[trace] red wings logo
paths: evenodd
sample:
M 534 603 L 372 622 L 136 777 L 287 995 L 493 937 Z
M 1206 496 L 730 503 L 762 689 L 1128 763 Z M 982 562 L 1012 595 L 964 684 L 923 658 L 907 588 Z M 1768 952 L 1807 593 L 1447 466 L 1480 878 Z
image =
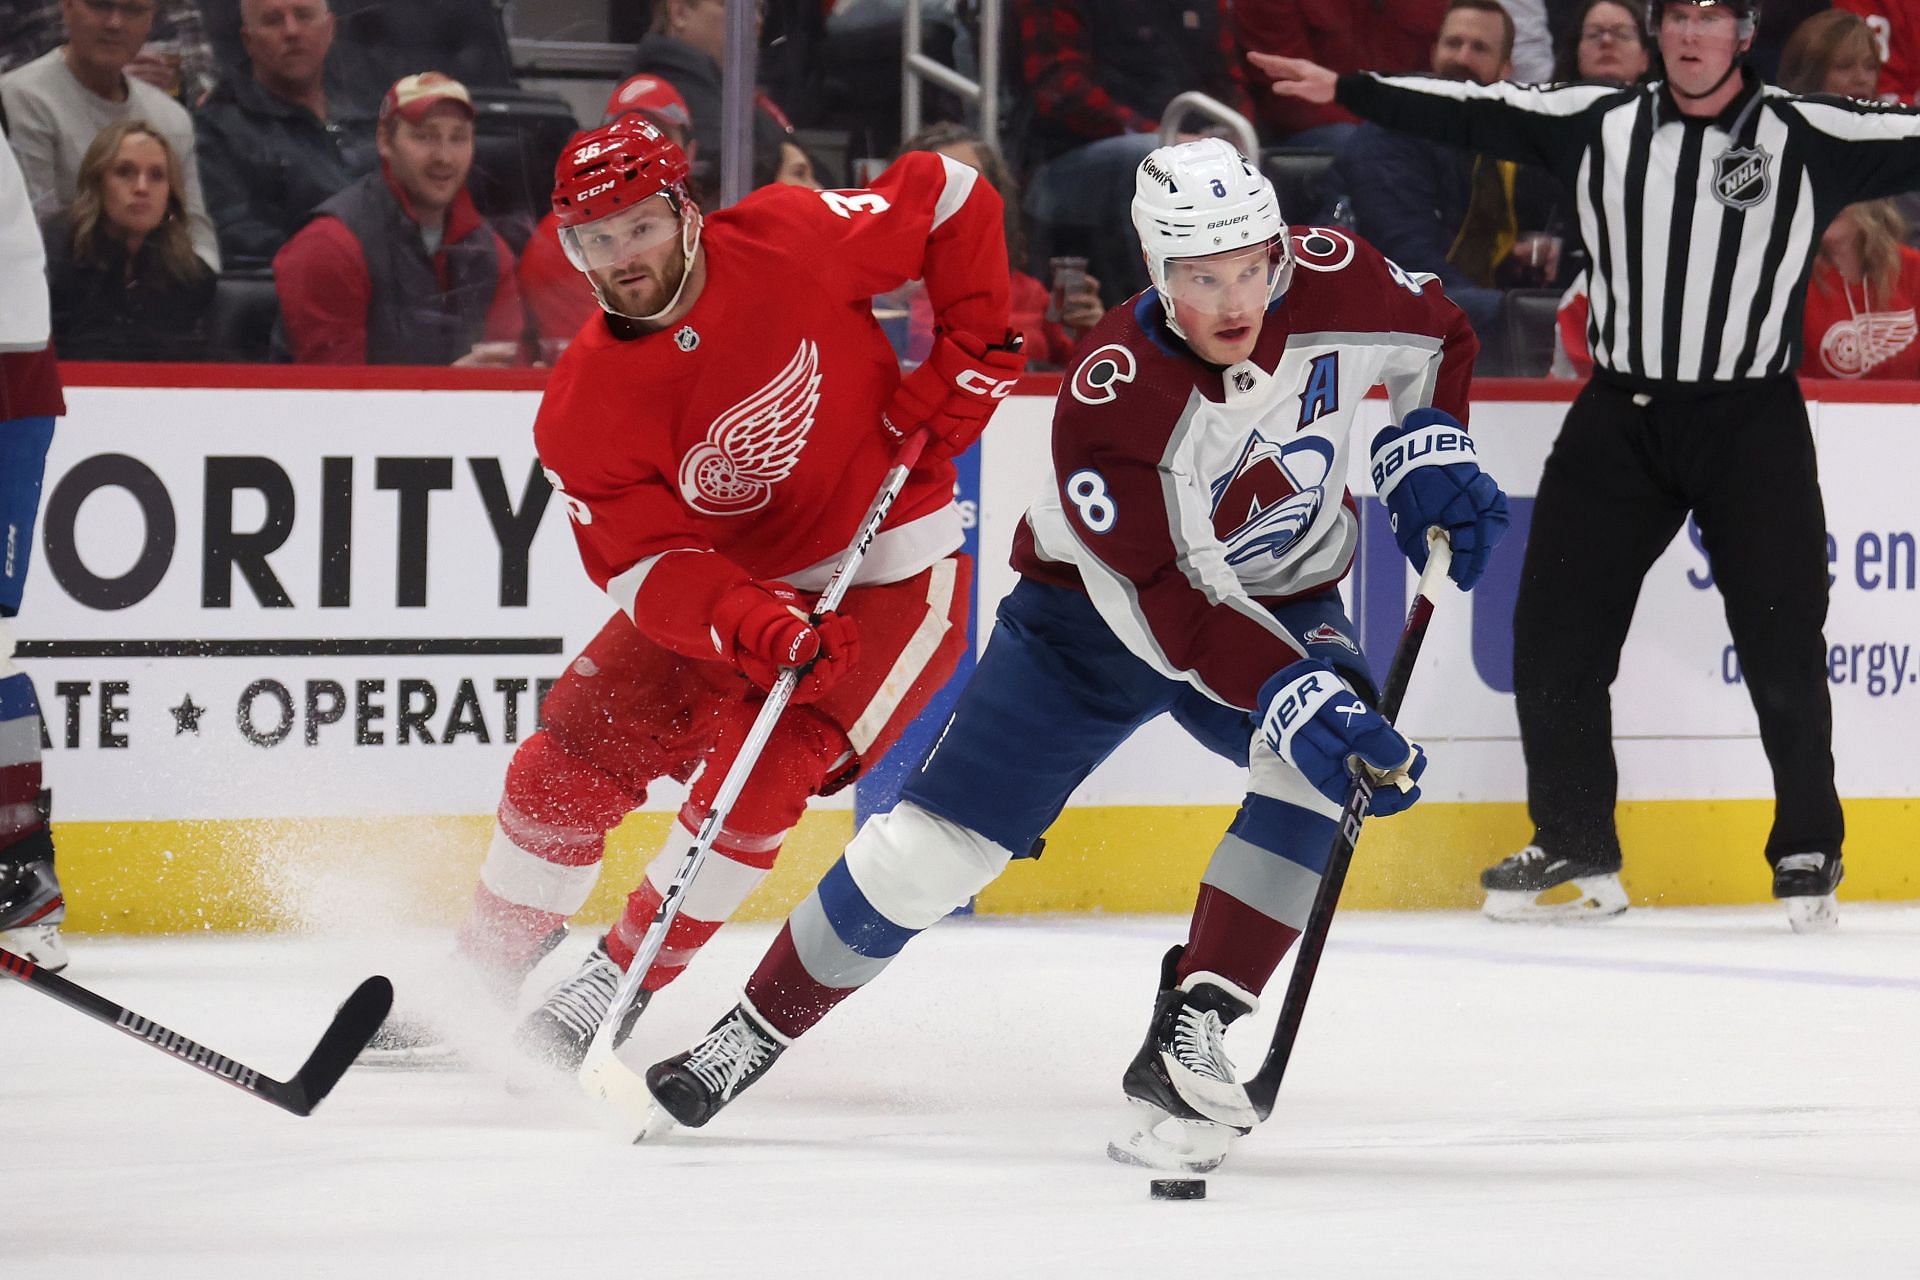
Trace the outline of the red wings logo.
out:
M 705 440 L 685 454 L 678 476 L 681 497 L 695 510 L 712 516 L 738 516 L 763 508 L 770 500 L 772 486 L 791 474 L 806 443 L 819 404 L 821 379 L 816 345 L 803 339 L 789 363 L 769 383 L 724 413 L 709 429 Z

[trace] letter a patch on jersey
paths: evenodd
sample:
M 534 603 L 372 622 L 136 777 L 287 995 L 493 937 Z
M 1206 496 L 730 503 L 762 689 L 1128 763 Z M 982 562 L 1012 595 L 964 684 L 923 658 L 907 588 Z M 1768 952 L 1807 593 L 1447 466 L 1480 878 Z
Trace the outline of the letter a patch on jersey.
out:
M 1301 394 L 1302 407 L 1298 427 L 1303 431 L 1324 415 L 1338 411 L 1338 352 L 1330 352 L 1313 357 L 1307 374 L 1305 387 Z
M 714 516 L 738 516 L 760 509 L 770 501 L 772 486 L 791 474 L 806 443 L 819 404 L 821 379 L 817 346 L 804 339 L 787 365 L 768 384 L 725 412 L 708 430 L 705 440 L 688 451 L 681 463 L 678 479 L 682 497 L 695 511 Z

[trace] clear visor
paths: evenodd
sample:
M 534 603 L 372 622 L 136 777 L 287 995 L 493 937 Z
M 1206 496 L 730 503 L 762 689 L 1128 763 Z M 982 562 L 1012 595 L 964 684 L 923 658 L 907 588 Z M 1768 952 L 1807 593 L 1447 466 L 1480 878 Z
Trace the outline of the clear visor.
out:
M 1169 302 L 1199 316 L 1255 316 L 1264 311 L 1272 296 L 1281 263 L 1276 241 L 1267 241 L 1251 247 L 1205 257 L 1169 259 L 1165 263 L 1162 290 Z
M 589 223 L 560 229 L 561 243 L 569 259 L 577 269 L 584 271 L 600 270 L 626 262 L 675 238 L 681 230 L 681 218 L 663 192 L 636 205 Z

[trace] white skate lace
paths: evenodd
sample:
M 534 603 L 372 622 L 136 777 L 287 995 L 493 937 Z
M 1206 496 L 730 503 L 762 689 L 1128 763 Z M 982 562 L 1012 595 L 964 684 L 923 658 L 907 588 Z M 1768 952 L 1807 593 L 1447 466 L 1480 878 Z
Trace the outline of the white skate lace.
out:
M 596 955 L 587 967 L 551 995 L 547 1002 L 547 1012 L 583 1039 L 591 1038 L 608 1011 L 622 973 L 608 958 Z
M 1541 846 L 1529 845 L 1510 857 L 1507 862 L 1516 868 L 1528 866 L 1532 864 L 1545 861 L 1548 855 Z
M 1801 853 L 1782 856 L 1776 866 L 1776 871 L 1803 871 L 1816 872 L 1823 871 L 1826 864 L 1826 855 L 1822 853 Z
M 742 1081 L 770 1057 L 769 1044 L 746 1025 L 744 1018 L 736 1015 L 717 1028 L 690 1053 L 685 1066 L 709 1091 L 723 1100 L 729 1100 Z
M 1224 1025 L 1217 1013 L 1188 1005 L 1182 1009 L 1175 1024 L 1173 1049 L 1175 1058 L 1188 1070 L 1197 1075 L 1223 1083 L 1234 1083 L 1231 1063 L 1225 1054 L 1223 1041 Z

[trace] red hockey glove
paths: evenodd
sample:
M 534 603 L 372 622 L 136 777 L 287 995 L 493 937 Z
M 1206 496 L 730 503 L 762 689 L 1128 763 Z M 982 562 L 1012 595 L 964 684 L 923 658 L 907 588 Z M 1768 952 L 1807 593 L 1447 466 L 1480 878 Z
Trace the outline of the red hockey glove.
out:
M 857 624 L 851 618 L 828 612 L 813 620 L 804 611 L 805 598 L 788 584 L 748 582 L 729 590 L 715 608 L 711 631 L 720 657 L 731 662 L 759 688 L 770 689 L 785 667 L 805 668 L 792 698 L 795 703 L 812 702 L 826 693 L 858 661 L 859 643 Z
M 925 425 L 932 435 L 927 454 L 936 459 L 960 454 L 978 438 L 998 404 L 1012 392 L 1025 365 L 1022 337 L 1009 333 L 1002 344 L 989 346 L 972 334 L 955 332 L 938 335 L 925 362 L 903 378 L 883 413 L 883 428 L 898 441 Z

